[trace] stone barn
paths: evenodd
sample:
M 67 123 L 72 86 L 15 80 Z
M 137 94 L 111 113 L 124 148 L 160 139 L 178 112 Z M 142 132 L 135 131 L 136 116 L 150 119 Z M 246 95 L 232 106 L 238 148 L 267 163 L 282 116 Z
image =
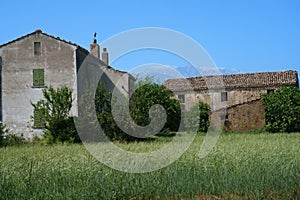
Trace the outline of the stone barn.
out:
M 131 88 L 133 77 L 128 73 L 116 70 L 108 65 L 108 51 L 104 48 L 102 52 L 102 61 L 100 58 L 100 48 L 95 38 L 90 46 L 90 52 L 79 45 L 45 33 L 40 30 L 37 30 L 31 33 L 4 44 L 0 45 L 0 121 L 4 122 L 14 133 L 24 134 L 25 137 L 32 137 L 32 135 L 40 134 L 41 130 L 35 127 L 30 117 L 34 112 L 31 102 L 35 103 L 42 98 L 42 89 L 51 86 L 55 88 L 66 86 L 73 90 L 73 98 L 75 99 L 73 103 L 72 114 L 76 116 L 77 82 L 77 74 L 80 67 L 87 56 L 92 57 L 97 61 L 97 65 L 103 69 L 107 79 L 112 88 L 117 82 L 120 91 L 124 94 L 128 96 L 132 88 Z
M 265 125 L 264 108 L 261 98 L 261 94 L 272 92 L 278 90 L 284 85 L 288 85 L 299 86 L 297 71 L 282 71 L 280 72 L 269 72 L 255 73 L 239 74 L 210 76 L 203 76 L 184 79 L 169 79 L 164 82 L 164 86 L 174 92 L 184 108 L 188 110 L 199 101 L 208 103 L 211 107 L 212 112 L 216 116 L 225 121 L 224 129 L 233 131 L 256 130 L 262 129 Z

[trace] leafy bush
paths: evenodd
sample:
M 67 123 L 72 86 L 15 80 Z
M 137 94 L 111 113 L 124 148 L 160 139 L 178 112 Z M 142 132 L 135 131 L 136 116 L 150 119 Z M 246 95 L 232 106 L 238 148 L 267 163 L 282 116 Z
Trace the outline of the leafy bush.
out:
M 77 120 L 76 126 L 80 132 L 78 133 L 83 133 L 80 137 L 84 137 L 83 140 L 93 142 L 102 141 L 107 141 L 107 138 L 101 138 L 96 129 L 98 127 L 98 123 L 100 125 L 102 130 L 105 134 L 110 140 L 129 141 L 134 140 L 135 138 L 125 133 L 120 129 L 116 123 L 113 118 L 112 111 L 112 92 L 106 89 L 103 82 L 99 82 L 94 95 L 91 89 L 88 88 L 84 90 L 80 96 L 79 101 L 79 112 L 80 120 Z M 122 110 L 124 105 L 117 105 L 119 108 L 119 113 L 122 114 Z M 93 115 L 93 112 L 94 108 L 96 112 L 96 119 Z M 128 120 L 129 119 L 124 119 L 124 122 Z
M 3 146 L 19 146 L 25 144 L 27 144 L 27 141 L 22 135 L 20 136 L 13 134 L 9 134 L 5 135 L 5 137 L 3 141 Z
M 7 134 L 9 130 L 6 126 L 6 125 L 1 122 L 0 125 L 0 147 L 3 146 L 4 142 L 5 133 L 6 134 Z
M 111 109 L 112 109 L 112 93 L 109 91 L 105 89 L 104 84 L 100 83 L 97 88 L 95 96 L 95 103 L 98 122 L 99 122 L 102 128 L 106 135 L 110 140 L 129 141 L 135 140 L 136 138 L 127 134 L 120 129 L 116 123 L 113 117 Z M 125 111 L 123 111 L 124 107 L 124 104 L 120 103 L 114 105 L 117 106 L 118 114 L 120 115 L 124 114 Z M 123 123 L 125 123 L 129 120 L 127 118 L 123 118 Z
M 46 144 L 49 144 L 54 142 L 57 143 L 80 143 L 81 141 L 76 129 L 74 122 L 73 117 L 68 117 L 68 118 L 60 120 L 56 125 L 57 126 L 56 133 L 57 136 L 55 140 L 53 139 L 53 135 L 49 130 L 45 130 L 44 133 L 44 139 L 43 139 Z
M 71 143 L 76 142 L 80 142 L 80 139 L 78 135 L 74 124 L 73 119 L 70 115 L 70 111 L 72 106 L 72 90 L 64 86 L 64 87 L 56 89 L 52 87 L 48 89 L 43 89 L 43 95 L 44 99 L 40 100 L 36 103 L 31 103 L 34 108 L 34 116 L 33 117 L 35 126 L 37 126 L 44 129 L 45 137 L 52 140 L 51 143 L 62 142 L 69 142 Z
M 161 105 L 165 109 L 167 116 L 167 120 L 165 125 L 162 131 L 167 131 L 165 130 L 174 131 L 178 131 L 180 123 L 181 117 L 181 113 L 180 104 L 178 100 L 174 99 L 174 95 L 171 91 L 166 89 L 161 85 L 154 83 L 150 81 L 146 80 L 147 81 L 142 81 L 137 83 L 138 87 L 133 94 L 130 99 L 130 113 L 135 123 L 141 126 L 147 126 L 151 121 L 151 116 L 149 116 L 149 111 L 152 106 L 156 104 Z M 155 117 L 159 117 L 161 113 L 152 113 L 156 115 Z
M 275 92 L 267 94 L 263 94 L 262 97 L 263 103 L 265 107 L 266 130 L 270 132 L 295 132 L 300 131 L 300 92 L 299 88 L 292 86 L 285 86 L 279 90 Z
M 184 121 L 185 126 L 187 129 L 188 130 L 197 130 L 197 132 L 207 132 L 209 125 L 209 114 L 210 108 L 208 104 L 207 103 L 199 102 L 199 103 L 195 105 L 185 114 Z
M 19 136 L 8 132 L 10 132 L 10 131 L 6 126 L 5 124 L 1 123 L 0 124 L 0 147 L 11 146 L 17 146 L 28 143 L 27 142 L 27 140 L 22 136 L 24 135 Z
M 163 86 L 150 82 L 139 85 L 143 81 L 138 81 L 137 85 L 140 86 L 131 97 L 128 109 L 128 99 L 119 92 L 118 91 L 116 97 L 112 98 L 112 92 L 106 89 L 103 83 L 99 82 L 95 95 L 88 89 L 84 91 L 79 100 L 79 104 L 82 109 L 79 109 L 79 115 L 84 118 L 84 124 L 77 124 L 82 131 L 91 132 L 98 131 L 91 128 L 97 126 L 96 123 L 99 123 L 106 136 L 111 140 L 127 141 L 140 140 L 144 140 L 125 133 L 133 127 L 131 123 L 135 123 L 141 126 L 145 126 L 149 124 L 151 120 L 149 114 L 149 110 L 153 105 L 158 104 L 162 105 L 166 109 L 167 117 L 167 121 L 163 130 L 173 130 L 177 131 L 180 123 L 180 106 L 178 101 L 171 98 L 173 95 L 171 91 L 165 90 Z M 85 102 L 94 98 L 97 118 L 98 121 L 95 121 L 91 111 L 93 111 L 91 103 Z M 116 122 L 112 113 L 112 103 L 118 117 L 118 125 Z M 86 139 L 93 141 L 98 141 L 100 137 L 93 139 L 91 135 L 88 135 Z M 134 121 L 129 120 L 126 114 L 129 112 L 133 120 Z M 120 123 L 123 130 L 119 127 Z M 151 113 L 155 115 L 160 113 Z M 144 136 L 146 134 L 140 133 Z

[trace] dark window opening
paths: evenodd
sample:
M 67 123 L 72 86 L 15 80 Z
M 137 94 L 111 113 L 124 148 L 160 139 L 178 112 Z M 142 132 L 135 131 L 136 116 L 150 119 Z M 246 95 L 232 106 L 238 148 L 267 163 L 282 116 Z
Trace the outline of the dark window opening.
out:
M 44 81 L 44 69 L 33 69 L 33 87 L 43 87 L 45 86 Z
M 247 116 L 250 117 L 251 113 L 250 111 L 247 111 Z
M 178 95 L 178 100 L 179 98 L 180 103 L 185 103 L 185 95 Z
M 227 92 L 221 92 L 221 101 L 223 102 L 228 100 L 228 97 Z
M 224 114 L 223 115 L 222 114 L 220 118 L 222 119 L 220 120 L 228 121 L 229 119 L 228 114 Z
M 274 93 L 274 89 L 268 89 L 267 92 L 267 94 Z
M 41 53 L 41 43 L 39 42 L 34 42 L 34 54 L 36 55 L 40 55 Z

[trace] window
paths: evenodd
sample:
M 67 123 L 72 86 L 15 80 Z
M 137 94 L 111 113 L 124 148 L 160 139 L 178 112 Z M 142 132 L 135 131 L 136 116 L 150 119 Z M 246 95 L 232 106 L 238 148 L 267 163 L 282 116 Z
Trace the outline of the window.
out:
M 228 100 L 227 92 L 221 92 L 221 101 L 223 102 Z
M 274 91 L 274 89 L 268 89 L 267 92 L 267 94 L 273 93 Z
M 34 54 L 36 55 L 40 55 L 41 53 L 41 43 L 39 42 L 34 42 Z
M 185 95 L 178 95 L 178 100 L 179 98 L 180 103 L 185 103 Z
M 46 86 L 44 84 L 44 69 L 33 69 L 33 87 L 42 87 Z
M 184 104 L 180 104 L 180 107 L 182 111 L 185 111 L 185 105 Z
M 35 108 L 34 113 L 34 118 L 33 116 L 34 120 L 34 124 L 33 128 L 43 128 L 43 122 L 40 115 L 42 113 L 37 112 Z
M 224 119 L 224 121 L 228 121 L 229 120 L 228 115 L 229 114 L 224 114 L 220 116 L 220 118 L 223 122 Z

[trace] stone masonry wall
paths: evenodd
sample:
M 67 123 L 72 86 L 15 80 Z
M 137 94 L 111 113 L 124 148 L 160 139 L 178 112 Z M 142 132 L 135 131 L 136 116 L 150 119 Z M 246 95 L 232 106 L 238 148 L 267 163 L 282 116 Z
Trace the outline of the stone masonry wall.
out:
M 264 93 L 268 93 L 266 89 L 260 89 L 262 88 L 258 89 L 251 89 L 245 90 L 247 89 L 239 90 L 230 90 L 226 91 L 227 93 L 227 101 L 222 101 L 221 98 L 221 91 L 210 91 L 180 92 L 176 93 L 178 97 L 178 95 L 184 95 L 185 97 L 185 102 L 183 103 L 185 107 L 186 111 L 187 111 L 194 105 L 198 102 L 203 102 L 208 103 L 211 107 L 212 110 L 217 110 L 223 108 L 225 108 L 244 103 L 253 101 L 259 99 L 260 99 L 260 95 Z
M 221 91 L 206 91 L 184 92 L 178 92 L 177 95 L 184 95 L 185 100 L 182 104 L 187 112 L 193 105 L 194 105 L 198 102 L 204 102 L 209 104 L 211 108 L 212 112 L 218 111 L 213 115 L 211 117 L 211 119 L 215 125 L 219 127 L 220 120 L 221 116 L 227 114 L 228 119 L 225 121 L 224 128 L 226 130 L 238 131 L 249 130 L 255 130 L 262 129 L 265 125 L 264 112 L 264 108 L 261 101 L 260 94 L 267 93 L 267 89 L 259 88 L 248 88 L 250 89 L 237 90 L 227 90 L 227 101 L 221 101 Z M 217 110 L 226 109 L 226 112 L 221 112 Z
M 225 121 L 224 128 L 224 130 L 240 131 L 251 130 L 260 130 L 264 128 L 265 126 L 264 107 L 261 100 L 256 100 L 254 101 L 245 103 L 227 108 L 227 111 L 228 121 Z

